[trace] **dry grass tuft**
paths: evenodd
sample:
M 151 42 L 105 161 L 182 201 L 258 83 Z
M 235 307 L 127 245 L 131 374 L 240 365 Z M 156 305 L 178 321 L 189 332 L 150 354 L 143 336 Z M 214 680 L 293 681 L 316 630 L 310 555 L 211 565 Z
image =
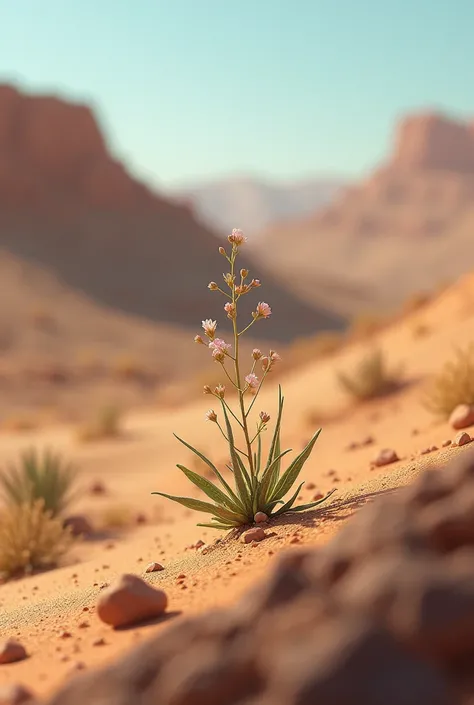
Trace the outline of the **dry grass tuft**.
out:
M 101 526 L 105 529 L 125 529 L 133 523 L 133 518 L 131 509 L 128 506 L 120 504 L 116 504 L 114 505 L 110 505 L 105 508 L 102 514 L 101 521 Z
M 20 506 L 42 500 L 45 510 L 56 516 L 64 511 L 74 498 L 75 494 L 74 488 L 77 478 L 76 466 L 64 461 L 60 455 L 48 449 L 40 453 L 36 448 L 29 448 L 22 453 L 18 462 L 9 465 L 0 472 L 0 484 L 6 504 Z
M 381 350 L 375 349 L 366 354 L 366 356 L 360 360 L 358 364 L 351 373 L 338 372 L 337 377 L 340 385 L 349 395 L 359 401 L 368 400 L 384 396 L 397 390 L 401 386 L 400 373 L 389 368 L 385 357 Z
M 51 513 L 45 510 L 44 502 L 40 499 L 35 502 L 9 506 L 0 517 L 0 573 L 5 579 L 55 567 L 70 548 L 73 541 L 70 531 L 63 526 L 62 520 L 53 517 Z
M 474 404 L 474 345 L 470 344 L 465 350 L 457 350 L 453 359 L 448 361 L 433 379 L 426 389 L 422 402 L 426 409 L 436 415 L 447 419 L 458 404 Z
M 116 406 L 111 405 L 101 408 L 93 421 L 80 426 L 77 432 L 77 439 L 82 442 L 87 442 L 115 438 L 119 437 L 122 433 L 122 411 Z

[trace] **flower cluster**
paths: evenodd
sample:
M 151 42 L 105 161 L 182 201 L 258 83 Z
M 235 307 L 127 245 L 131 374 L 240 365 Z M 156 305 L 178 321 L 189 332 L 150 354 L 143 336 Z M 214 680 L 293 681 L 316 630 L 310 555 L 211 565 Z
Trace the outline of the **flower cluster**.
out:
M 255 514 L 261 511 L 269 516 L 289 512 L 301 511 L 326 499 L 295 507 L 293 505 L 301 489 L 301 484 L 289 501 L 284 502 L 283 498 L 293 486 L 319 435 L 319 430 L 304 449 L 281 475 L 281 458 L 290 451 L 280 451 L 280 435 L 283 401 L 280 388 L 278 412 L 267 461 L 263 464 L 261 436 L 271 420 L 270 414 L 262 410 L 254 420 L 255 430 L 251 430 L 251 414 L 266 378 L 280 359 L 279 353 L 271 349 L 266 356 L 256 347 L 246 359 L 240 353 L 241 337 L 258 321 L 268 319 L 272 314 L 271 305 L 260 300 L 251 314 L 251 320 L 239 326 L 239 303 L 241 298 L 262 285 L 259 279 L 251 278 L 247 267 L 236 269 L 236 261 L 240 248 L 248 241 L 241 230 L 235 228 L 227 239 L 231 246 L 230 252 L 222 246 L 218 249 L 229 265 L 229 270 L 223 274 L 223 286 L 212 280 L 208 285 L 209 291 L 218 292 L 226 298 L 223 309 L 232 326 L 232 344 L 217 335 L 217 321 L 208 318 L 202 321 L 204 336 L 196 335 L 194 339 L 196 343 L 207 347 L 213 359 L 219 364 L 228 381 L 237 394 L 238 403 L 236 409 L 231 408 L 224 384 L 219 384 L 213 388 L 209 385 L 204 386 L 204 394 L 213 396 L 220 406 L 223 422 L 212 407 L 205 414 L 205 419 L 216 425 L 229 445 L 230 457 L 227 466 L 234 477 L 236 489 L 232 489 L 215 465 L 203 454 L 184 441 L 178 439 L 208 465 L 222 485 L 223 491 L 208 480 L 181 465 L 177 465 L 192 482 L 200 488 L 214 503 L 157 493 L 192 509 L 214 514 L 210 524 L 199 524 L 215 528 L 226 529 L 252 522 Z M 241 437 L 238 441 L 235 432 Z

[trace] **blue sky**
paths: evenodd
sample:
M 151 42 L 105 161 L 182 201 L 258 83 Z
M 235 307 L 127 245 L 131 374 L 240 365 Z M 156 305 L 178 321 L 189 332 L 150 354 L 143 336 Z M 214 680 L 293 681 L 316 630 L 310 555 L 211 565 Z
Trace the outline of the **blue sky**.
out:
M 93 101 L 114 150 L 135 172 L 162 186 L 238 173 L 255 173 L 277 179 L 297 178 L 316 173 L 358 175 L 372 168 L 387 152 L 396 119 L 406 111 L 437 108 L 462 118 L 474 116 L 473 74 L 474 70 L 474 1 L 468 0 L 193 0 L 0 0 L 0 81 L 18 81 L 28 90 L 61 92 L 75 99 Z

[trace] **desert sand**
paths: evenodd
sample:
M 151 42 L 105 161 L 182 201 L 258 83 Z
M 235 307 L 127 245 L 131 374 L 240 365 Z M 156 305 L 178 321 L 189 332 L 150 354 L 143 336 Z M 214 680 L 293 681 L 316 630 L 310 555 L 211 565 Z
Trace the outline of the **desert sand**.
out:
M 359 508 L 410 482 L 427 467 L 444 462 L 465 452 L 465 448 L 442 447 L 443 442 L 456 436 L 449 423 L 434 420 L 419 402 L 425 380 L 451 356 L 454 347 L 469 344 L 474 331 L 474 277 L 466 277 L 426 307 L 410 315 L 379 334 L 376 341 L 393 366 L 402 365 L 407 385 L 398 393 L 370 403 L 355 405 L 345 397 L 336 383 L 335 372 L 353 365 L 367 347 L 367 341 L 352 345 L 335 356 L 289 373 L 281 379 L 276 368 L 272 383 L 262 392 L 258 407 L 275 415 L 277 382 L 281 382 L 285 396 L 283 443 L 298 452 L 319 424 L 324 430 L 301 477 L 314 488 L 301 490 L 308 501 L 318 489 L 324 493 L 336 487 L 337 491 L 322 508 L 272 522 L 263 542 L 246 546 L 234 537 L 195 526 L 201 517 L 150 494 L 155 490 L 197 496 L 174 464 L 190 462 L 190 456 L 173 436 L 173 431 L 219 461 L 227 457 L 214 425 L 203 420 L 210 400 L 203 396 L 178 409 L 151 407 L 129 413 L 121 439 L 81 444 L 70 425 L 52 426 L 21 434 L 4 432 L 0 435 L 0 464 L 15 458 L 20 450 L 30 445 L 51 446 L 78 463 L 84 493 L 71 512 L 86 515 L 97 528 L 110 507 L 129 512 L 131 519 L 125 529 L 103 532 L 78 542 L 61 568 L 7 583 L 0 587 L 0 627 L 3 638 L 15 637 L 25 646 L 30 658 L 15 664 L 0 666 L 0 683 L 21 682 L 46 697 L 74 673 L 106 663 L 135 643 L 167 627 L 168 623 L 214 606 L 232 604 L 243 592 L 265 577 L 282 551 L 326 543 Z M 96 602 L 104 588 L 123 573 L 135 573 L 165 590 L 170 601 L 166 617 L 154 623 L 116 631 L 98 620 Z M 401 460 L 385 467 L 373 468 L 371 462 L 382 448 L 393 448 Z M 151 560 L 163 563 L 164 571 L 144 575 L 145 567 Z M 88 489 L 99 480 L 107 490 L 101 496 L 92 495 Z M 412 333 L 421 322 L 427 332 L 422 338 Z M 347 449 L 350 443 L 361 443 L 370 436 L 372 441 L 353 450 Z M 204 541 L 204 549 L 189 548 L 198 541 Z M 434 446 L 438 449 L 424 455 L 421 451 Z

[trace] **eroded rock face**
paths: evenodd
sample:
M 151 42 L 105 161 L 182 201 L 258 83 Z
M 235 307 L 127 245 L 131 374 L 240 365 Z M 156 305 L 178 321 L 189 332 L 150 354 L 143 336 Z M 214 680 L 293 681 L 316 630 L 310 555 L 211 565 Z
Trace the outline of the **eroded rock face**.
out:
M 474 132 L 471 125 L 455 121 L 434 113 L 429 114 L 411 115 L 400 122 L 397 133 L 395 153 L 393 159 L 393 165 L 411 169 L 436 169 L 461 172 L 474 172 Z
M 49 705 L 98 705 L 102 703 L 184 705 L 311 705 L 316 702 L 333 705 L 466 705 L 474 695 L 474 518 L 474 454 L 467 452 L 449 467 L 425 472 L 413 485 L 360 511 L 327 547 L 318 551 L 310 549 L 286 554 L 269 578 L 234 607 L 180 622 L 104 670 L 88 674 L 68 685 L 50 701 Z

